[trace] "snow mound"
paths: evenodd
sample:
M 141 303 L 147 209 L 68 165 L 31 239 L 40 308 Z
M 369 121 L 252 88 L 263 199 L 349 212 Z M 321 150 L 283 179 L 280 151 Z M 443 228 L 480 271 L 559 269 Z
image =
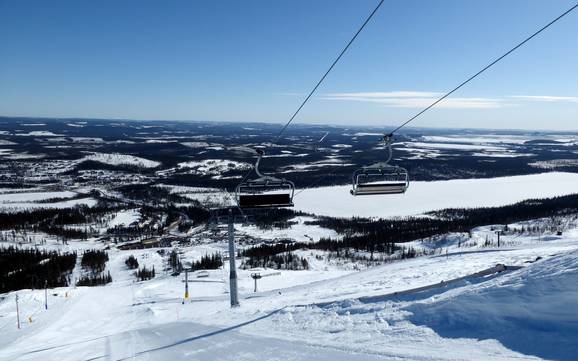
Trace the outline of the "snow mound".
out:
M 439 335 L 446 338 L 495 339 L 509 349 L 518 352 L 543 358 L 561 360 L 574 360 L 578 352 L 578 290 L 578 251 L 536 263 L 518 272 L 467 288 L 457 294 L 450 292 L 437 301 L 428 300 L 405 308 L 414 314 L 409 317 L 410 322 L 433 329 Z

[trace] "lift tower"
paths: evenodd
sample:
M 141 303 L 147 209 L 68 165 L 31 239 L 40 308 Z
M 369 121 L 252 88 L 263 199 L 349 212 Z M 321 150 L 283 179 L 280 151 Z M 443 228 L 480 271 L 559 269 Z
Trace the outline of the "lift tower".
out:
M 211 216 L 210 224 L 214 225 L 219 224 L 227 224 L 229 261 L 230 273 L 229 271 L 230 299 L 231 307 L 238 307 L 239 303 L 236 266 L 236 251 L 234 233 L 234 224 L 237 223 L 248 224 L 248 217 L 242 213 L 239 215 L 236 211 L 238 207 L 227 207 L 225 208 L 216 208 L 211 210 L 212 215 Z

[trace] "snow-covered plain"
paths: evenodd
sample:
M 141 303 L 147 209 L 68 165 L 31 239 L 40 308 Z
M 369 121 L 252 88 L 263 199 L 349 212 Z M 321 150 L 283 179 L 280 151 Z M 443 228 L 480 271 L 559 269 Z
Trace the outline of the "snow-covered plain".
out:
M 413 142 L 403 143 L 412 147 L 431 149 L 456 150 L 477 150 L 498 151 L 502 151 L 508 148 L 493 145 L 475 144 L 448 143 L 433 143 Z
M 578 173 L 551 172 L 541 174 L 483 179 L 461 179 L 457 180 L 425 182 L 421 181 L 411 182 L 406 194 L 381 196 L 351 196 L 349 192 L 350 186 L 323 187 L 303 190 L 297 194 L 294 200 L 296 210 L 315 214 L 342 217 L 360 216 L 365 217 L 391 217 L 416 215 L 435 210 L 446 208 L 496 207 L 510 204 L 527 199 L 538 198 L 546 198 L 578 193 Z
M 96 205 L 97 201 L 89 197 L 72 199 L 68 199 L 79 195 L 77 193 L 69 191 L 45 191 L 41 192 L 28 190 L 28 192 L 20 190 L 15 191 L 11 189 L 8 193 L 0 189 L 0 210 L 5 211 L 15 211 L 27 209 L 48 208 L 69 208 L 78 205 L 86 205 L 90 207 Z
M 76 193 L 68 191 L 58 191 L 56 192 L 22 192 L 6 193 L 0 194 L 0 203 L 13 203 L 24 202 L 45 201 L 54 198 L 71 198 L 77 195 Z
M 27 133 L 17 133 L 14 135 L 19 136 L 32 136 L 47 137 L 51 137 L 64 136 L 64 134 L 57 134 L 50 131 L 31 131 Z
M 528 141 L 535 139 L 534 137 L 521 135 L 520 136 L 512 135 L 500 135 L 493 134 L 485 136 L 478 136 L 474 135 L 466 137 L 461 135 L 455 136 L 423 136 L 419 138 L 424 141 L 433 142 L 447 143 L 478 144 L 523 144 Z

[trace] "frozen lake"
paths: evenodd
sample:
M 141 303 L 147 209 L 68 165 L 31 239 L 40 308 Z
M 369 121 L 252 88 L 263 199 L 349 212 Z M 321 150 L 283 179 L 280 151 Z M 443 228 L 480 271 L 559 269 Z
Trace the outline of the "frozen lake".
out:
M 322 215 L 341 217 L 359 216 L 364 217 L 384 217 L 409 216 L 446 208 L 496 207 L 506 205 L 533 198 L 547 198 L 578 193 L 578 173 L 552 172 L 532 175 L 479 179 L 466 179 L 426 182 L 422 181 L 412 182 L 406 194 L 395 195 L 351 196 L 349 192 L 350 186 L 340 186 L 306 189 L 296 196 L 294 200 L 296 210 Z

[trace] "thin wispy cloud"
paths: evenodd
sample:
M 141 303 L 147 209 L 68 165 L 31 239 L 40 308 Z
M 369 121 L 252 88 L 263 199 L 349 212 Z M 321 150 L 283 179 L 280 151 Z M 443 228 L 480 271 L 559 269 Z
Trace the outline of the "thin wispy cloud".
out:
M 390 92 L 365 92 L 343 93 L 333 93 L 325 94 L 321 99 L 328 100 L 347 101 L 370 102 L 377 103 L 387 107 L 406 108 L 422 108 L 430 105 L 442 96 L 442 93 L 434 92 L 408 91 L 394 91 Z M 499 99 L 474 97 L 469 98 L 464 97 L 460 98 L 447 98 L 438 104 L 438 108 L 457 109 L 477 109 L 498 108 L 504 105 L 503 101 Z
M 442 95 L 442 93 L 434 92 L 410 91 L 392 91 L 388 92 L 363 92 L 341 93 L 333 93 L 325 94 L 329 97 L 351 97 L 374 98 L 421 98 L 438 97 Z
M 565 102 L 578 103 L 578 97 L 568 96 L 560 96 L 538 95 L 540 96 L 532 95 L 519 95 L 515 96 L 511 96 L 511 99 L 512 98 L 529 101 L 548 102 Z

